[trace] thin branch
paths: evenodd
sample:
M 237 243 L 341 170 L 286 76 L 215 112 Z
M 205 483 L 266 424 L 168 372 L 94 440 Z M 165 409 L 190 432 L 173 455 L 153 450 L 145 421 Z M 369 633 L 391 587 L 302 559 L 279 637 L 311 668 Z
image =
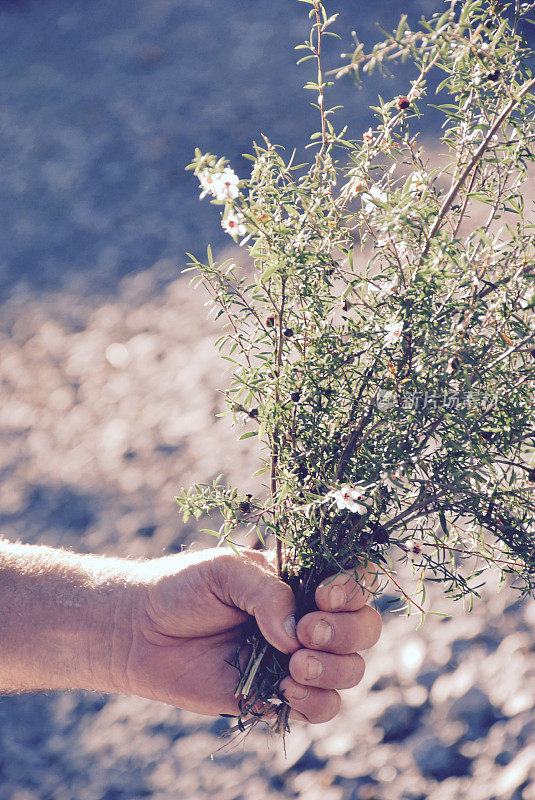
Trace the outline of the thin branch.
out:
M 535 77 L 525 83 L 519 92 L 509 102 L 489 129 L 486 136 L 464 169 L 459 177 L 452 186 L 449 191 L 426 238 L 427 240 L 419 261 L 421 261 L 427 256 L 433 239 L 439 230 L 445 216 L 448 212 L 455 198 L 467 179 L 471 171 L 476 165 L 486 150 L 494 135 L 516 106 L 520 103 L 522 99 L 529 91 L 535 87 Z

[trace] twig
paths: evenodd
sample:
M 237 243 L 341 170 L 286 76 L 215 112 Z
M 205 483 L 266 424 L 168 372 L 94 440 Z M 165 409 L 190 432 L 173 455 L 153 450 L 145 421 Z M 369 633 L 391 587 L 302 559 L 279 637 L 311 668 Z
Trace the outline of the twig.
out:
M 515 107 L 522 99 L 535 85 L 535 77 L 525 83 L 519 92 L 509 102 L 493 123 L 489 129 L 486 136 L 475 153 L 450 189 L 426 238 L 426 242 L 420 258 L 420 263 L 427 255 L 431 246 L 431 242 L 438 231 L 445 216 L 449 210 L 454 199 L 466 180 L 474 166 L 478 163 L 496 132 Z

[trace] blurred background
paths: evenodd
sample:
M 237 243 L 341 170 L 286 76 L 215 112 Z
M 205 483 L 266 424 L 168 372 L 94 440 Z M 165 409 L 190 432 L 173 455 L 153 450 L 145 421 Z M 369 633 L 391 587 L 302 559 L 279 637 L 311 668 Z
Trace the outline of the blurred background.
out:
M 184 170 L 196 147 L 228 157 L 241 177 L 249 168 L 242 156 L 262 134 L 306 158 L 304 146 L 317 124 L 303 85 L 313 68 L 297 67 L 293 46 L 308 36 L 307 6 L 290 0 L 196 0 L 83 0 L 0 0 L 0 471 L 0 532 L 9 539 L 69 547 L 78 551 L 148 557 L 179 551 L 184 545 L 212 546 L 193 524 L 182 525 L 172 499 L 180 486 L 211 479 L 221 472 L 246 492 L 257 455 L 216 412 L 222 410 L 223 367 L 212 347 L 218 328 L 207 320 L 203 300 L 179 277 L 189 251 L 202 258 L 209 241 L 219 256 L 246 257 L 221 230 L 217 209 L 199 201 L 196 180 Z M 472 613 L 441 599 L 429 586 L 433 607 L 451 616 L 431 617 L 418 632 L 414 621 L 394 615 L 387 595 L 379 603 L 385 619 L 385 636 L 370 653 L 364 683 L 347 693 L 341 716 L 329 724 L 293 729 L 284 755 L 280 743 L 257 730 L 243 741 L 224 741 L 227 720 L 205 718 L 137 698 L 78 693 L 57 693 L 0 698 L 0 800 L 227 800 L 281 798 L 336 800 L 446 800 L 453 798 L 528 800 L 535 798 L 535 717 L 534 603 L 491 585 Z M 331 1 L 327 10 L 341 14 L 337 29 L 344 37 L 328 45 L 327 66 L 341 65 L 340 52 L 351 50 L 350 30 L 369 43 L 379 37 L 377 22 L 391 30 L 403 11 L 413 20 L 443 7 L 442 0 Z M 359 136 L 372 121 L 369 103 L 405 91 L 411 70 L 403 69 L 394 80 L 374 77 L 358 92 L 347 79 L 332 89 L 332 104 L 343 103 L 351 135 Z M 420 125 L 423 137 L 430 137 L 437 120 L 431 111 Z

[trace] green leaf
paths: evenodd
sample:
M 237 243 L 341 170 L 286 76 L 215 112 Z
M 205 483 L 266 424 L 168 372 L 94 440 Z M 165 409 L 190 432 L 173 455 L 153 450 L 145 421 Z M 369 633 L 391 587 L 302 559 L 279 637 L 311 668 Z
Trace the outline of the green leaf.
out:
M 279 272 L 280 268 L 280 264 L 276 262 L 268 267 L 261 275 L 261 284 L 265 283 L 275 274 Z
M 254 437 L 258 435 L 258 431 L 254 430 L 256 431 L 250 431 L 243 434 L 238 437 L 238 440 L 242 440 Z
M 253 478 L 258 477 L 269 472 L 269 468 L 270 467 L 266 466 L 258 470 L 253 473 L 251 477 Z

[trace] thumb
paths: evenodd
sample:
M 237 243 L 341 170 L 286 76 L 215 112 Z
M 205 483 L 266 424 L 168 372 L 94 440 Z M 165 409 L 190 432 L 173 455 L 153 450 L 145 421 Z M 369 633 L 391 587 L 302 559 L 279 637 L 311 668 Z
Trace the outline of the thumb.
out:
M 292 590 L 274 574 L 246 557 L 225 554 L 213 561 L 215 584 L 213 588 L 223 602 L 236 607 L 255 617 L 259 627 L 266 640 L 281 652 L 292 653 L 300 648 L 295 632 L 295 602 Z

